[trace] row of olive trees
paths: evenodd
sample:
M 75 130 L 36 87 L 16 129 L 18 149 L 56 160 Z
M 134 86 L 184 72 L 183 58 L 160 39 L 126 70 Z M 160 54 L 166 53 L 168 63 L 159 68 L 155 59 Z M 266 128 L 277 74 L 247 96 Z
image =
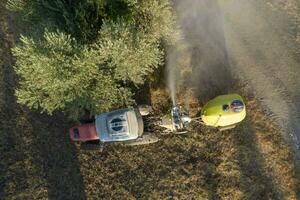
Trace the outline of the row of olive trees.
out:
M 149 75 L 159 66 L 163 64 L 163 48 L 162 43 L 174 43 L 178 37 L 178 33 L 175 27 L 174 18 L 169 0 L 81 0 L 77 1 L 67 0 L 9 0 L 7 6 L 11 10 L 21 13 L 27 24 L 33 23 L 34 29 L 26 36 L 21 36 L 21 43 L 12 50 L 16 60 L 15 69 L 20 78 L 20 85 L 16 92 L 18 102 L 32 108 L 40 109 L 50 114 L 57 110 L 63 110 L 69 113 L 70 118 L 78 118 L 85 109 L 94 114 L 133 103 L 131 87 L 143 84 Z

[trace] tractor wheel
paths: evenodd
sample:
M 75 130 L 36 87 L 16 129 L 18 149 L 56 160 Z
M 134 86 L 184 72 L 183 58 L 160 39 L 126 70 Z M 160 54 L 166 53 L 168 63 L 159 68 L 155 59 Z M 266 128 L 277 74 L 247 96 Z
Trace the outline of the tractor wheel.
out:
M 104 144 L 98 141 L 87 141 L 89 142 L 84 142 L 80 144 L 80 149 L 88 151 L 98 151 L 102 152 L 104 147 Z
M 80 124 L 85 124 L 94 123 L 95 121 L 95 119 L 93 118 L 83 118 L 79 119 Z
M 140 113 L 142 116 L 146 116 L 150 114 L 152 111 L 152 107 L 148 105 L 138 105 L 138 109 Z
M 159 138 L 152 134 L 146 134 L 144 133 L 143 135 L 135 140 L 126 142 L 125 145 L 128 146 L 142 145 L 155 143 L 159 141 Z

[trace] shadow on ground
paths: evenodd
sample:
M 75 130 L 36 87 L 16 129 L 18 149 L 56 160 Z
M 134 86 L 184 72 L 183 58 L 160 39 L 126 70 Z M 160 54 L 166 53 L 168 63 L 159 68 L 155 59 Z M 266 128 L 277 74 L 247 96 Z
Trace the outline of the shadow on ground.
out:
M 74 145 L 69 142 L 67 133 L 68 131 L 68 125 L 63 117 L 58 115 L 51 117 L 35 112 L 31 112 L 17 104 L 14 94 L 14 90 L 17 84 L 17 79 L 13 69 L 13 59 L 10 50 L 15 42 L 14 38 L 17 34 L 15 24 L 10 19 L 4 8 L 4 2 L 0 2 L 0 8 L 1 12 L 0 17 L 0 66 L 1 64 L 0 73 L 0 199 L 84 199 L 86 199 L 83 182 L 77 158 L 77 152 Z
M 36 114 L 31 113 L 29 118 L 34 132 L 32 133 L 34 150 L 40 159 L 35 159 L 34 165 L 38 166 L 42 166 L 44 178 L 47 180 L 48 199 L 85 199 L 85 190 L 78 160 L 75 146 L 71 143 L 67 133 L 68 133 L 68 122 L 61 116 L 56 115 L 51 118 L 47 116 L 36 113 Z M 39 120 L 36 119 L 38 115 Z
M 235 159 L 238 160 L 238 166 L 240 170 L 240 187 L 244 194 L 244 199 L 254 199 L 252 200 L 261 199 L 270 199 L 277 200 L 284 199 L 283 190 L 282 192 L 280 186 L 276 184 L 272 176 L 272 174 L 267 171 L 266 166 L 265 159 L 257 147 L 256 135 L 256 131 L 252 124 L 251 119 L 247 119 L 242 126 L 237 128 L 237 130 L 233 132 L 231 136 L 230 136 L 236 148 L 236 152 L 234 156 Z
M 1 63 L 0 76 L 0 194 L 5 199 L 86 199 L 170 199 L 174 198 L 183 199 L 282 199 L 282 197 L 294 197 L 298 187 L 292 181 L 295 177 L 293 162 L 288 154 L 283 153 L 289 149 L 280 144 L 281 138 L 275 140 L 274 127 L 270 132 L 267 128 L 270 123 L 266 118 L 258 119 L 255 114 L 258 107 L 252 107 L 249 111 L 250 117 L 236 129 L 223 132 L 197 125 L 194 132 L 187 135 L 176 136 L 160 136 L 161 140 L 157 144 L 134 147 L 110 146 L 103 153 L 78 151 L 69 141 L 67 133 L 68 125 L 63 117 L 58 114 L 52 117 L 29 111 L 17 105 L 14 98 L 15 77 L 12 66 L 12 60 L 8 59 Z M 222 38 L 222 31 L 217 22 L 210 22 L 210 17 L 201 16 L 201 26 L 208 28 L 194 38 L 202 37 L 203 41 L 195 44 L 195 52 L 192 57 L 195 75 L 199 73 L 201 77 L 195 76 L 191 83 L 199 87 L 199 96 L 204 97 L 203 101 L 214 96 L 232 89 L 226 80 L 232 78 L 229 70 Z M 208 1 L 199 1 L 206 15 L 217 18 L 218 6 L 217 1 Z M 0 37 L 3 58 L 12 58 L 8 50 L 10 40 L 1 26 Z M 215 58 L 197 57 L 209 51 Z M 217 34 L 211 37 L 212 41 L 205 41 L 205 34 Z M 206 71 L 204 66 L 209 66 L 210 70 Z M 282 155 L 278 153 L 280 149 L 284 150 Z M 221 38 L 213 41 L 213 37 Z M 258 120 L 258 125 L 253 125 Z M 260 145 L 263 140 L 267 141 Z

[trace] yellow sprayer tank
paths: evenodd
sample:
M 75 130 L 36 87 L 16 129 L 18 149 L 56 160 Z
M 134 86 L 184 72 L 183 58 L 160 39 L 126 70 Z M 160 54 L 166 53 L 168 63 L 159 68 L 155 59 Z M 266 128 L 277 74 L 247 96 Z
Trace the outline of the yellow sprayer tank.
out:
M 201 118 L 204 123 L 209 126 L 218 127 L 223 127 L 233 125 L 238 123 L 242 121 L 246 116 L 246 109 L 245 104 L 241 96 L 237 94 L 229 94 L 227 95 L 222 95 L 215 98 L 209 101 L 203 108 L 201 114 Z

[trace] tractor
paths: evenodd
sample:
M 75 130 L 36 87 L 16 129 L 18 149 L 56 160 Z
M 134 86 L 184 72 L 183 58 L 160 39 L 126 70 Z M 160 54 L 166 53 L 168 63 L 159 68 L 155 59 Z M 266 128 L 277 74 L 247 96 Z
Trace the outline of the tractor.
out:
M 115 143 L 121 143 L 127 145 L 141 145 L 154 143 L 160 140 L 158 137 L 151 133 L 145 132 L 144 119 L 151 112 L 151 107 L 146 105 L 135 108 L 130 108 L 120 109 L 109 112 L 96 115 L 94 122 L 81 124 L 70 128 L 69 132 L 71 140 L 75 142 L 80 142 L 84 145 L 90 144 L 94 144 L 101 149 L 103 149 L 104 144 Z M 245 104 L 241 96 L 236 94 L 228 94 L 219 96 L 211 100 L 202 108 L 200 117 L 190 118 L 187 111 L 183 111 L 177 104 L 172 107 L 170 117 L 160 119 L 161 123 L 154 123 L 169 130 L 169 132 L 180 134 L 188 132 L 190 123 L 194 122 L 198 122 L 206 126 L 215 127 L 221 131 L 231 129 L 244 119 L 246 115 L 246 111 Z
M 139 108 L 128 108 L 115 110 L 111 112 L 104 113 L 95 116 L 95 121 L 91 123 L 86 123 L 75 126 L 70 129 L 69 132 L 71 140 L 75 142 L 81 142 L 84 147 L 96 147 L 98 146 L 102 149 L 105 143 L 106 144 L 118 142 L 128 145 L 138 145 L 154 143 L 158 141 L 158 138 L 152 134 L 148 134 L 144 132 L 144 123 L 141 115 L 148 115 L 147 107 L 143 106 Z

